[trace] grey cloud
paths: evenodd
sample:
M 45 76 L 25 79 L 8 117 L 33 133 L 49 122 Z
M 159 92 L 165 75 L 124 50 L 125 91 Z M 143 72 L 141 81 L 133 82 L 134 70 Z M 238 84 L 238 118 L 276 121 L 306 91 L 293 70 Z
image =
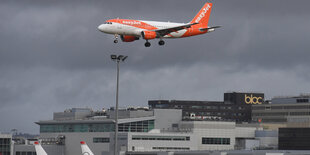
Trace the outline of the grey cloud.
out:
M 130 43 L 113 44 L 113 36 L 101 33 L 97 30 L 97 26 L 110 18 L 124 18 L 180 22 L 186 22 L 190 21 L 204 2 L 200 1 L 166 1 L 162 0 L 154 1 L 132 0 L 133 1 L 109 0 L 102 1 L 92 0 L 44 1 L 38 0 L 10 1 L 2 0 L 0 4 L 0 106 L 0 121 L 5 127 L 1 126 L 0 130 L 8 131 L 12 128 L 18 128 L 27 132 L 38 133 L 38 127 L 32 123 L 41 119 L 51 119 L 53 112 L 73 107 L 92 107 L 96 109 L 113 106 L 115 101 L 115 64 L 109 59 L 112 53 L 128 55 L 126 62 L 121 64 L 121 77 L 120 102 L 121 106 L 135 105 L 146 106 L 149 99 L 221 100 L 225 91 L 261 91 L 266 93 L 267 99 L 277 95 L 292 95 L 308 91 L 309 85 L 309 58 L 310 20 L 309 0 L 300 0 L 295 2 L 284 0 L 266 0 L 260 1 L 232 0 L 211 1 L 215 4 L 211 14 L 209 26 L 222 25 L 223 27 L 210 34 L 188 38 L 166 40 L 166 45 L 162 47 L 157 46 L 157 40 L 151 41 L 151 48 L 145 48 L 143 40 Z M 15 124 L 21 117 L 25 118 L 25 123 Z M 4 119 L 10 116 L 10 120 Z

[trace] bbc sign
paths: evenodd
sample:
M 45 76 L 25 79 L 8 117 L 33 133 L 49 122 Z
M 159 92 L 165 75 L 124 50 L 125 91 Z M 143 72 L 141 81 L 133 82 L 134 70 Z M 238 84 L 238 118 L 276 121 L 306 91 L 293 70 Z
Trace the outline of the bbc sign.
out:
M 249 95 L 245 94 L 244 97 L 244 102 L 247 104 L 262 104 L 263 102 L 263 97 L 257 96 L 253 96 L 253 94 Z
M 262 93 L 247 93 L 234 92 L 230 93 L 225 93 L 224 96 L 224 102 L 227 104 L 247 105 L 252 105 L 263 104 L 264 100 L 264 94 Z

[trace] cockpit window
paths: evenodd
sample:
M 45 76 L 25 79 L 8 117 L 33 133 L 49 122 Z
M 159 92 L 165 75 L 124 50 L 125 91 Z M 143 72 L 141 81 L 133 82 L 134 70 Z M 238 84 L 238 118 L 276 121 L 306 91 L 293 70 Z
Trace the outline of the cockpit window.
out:
M 112 22 L 105 22 L 105 24 L 112 24 Z

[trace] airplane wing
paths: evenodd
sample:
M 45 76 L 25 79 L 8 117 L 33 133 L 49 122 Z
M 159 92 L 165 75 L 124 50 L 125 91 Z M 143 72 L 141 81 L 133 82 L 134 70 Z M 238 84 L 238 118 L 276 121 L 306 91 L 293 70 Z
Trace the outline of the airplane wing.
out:
M 35 142 L 34 142 L 36 153 L 38 155 L 47 155 L 47 154 L 38 141 L 37 141 Z
M 172 32 L 174 32 L 184 29 L 189 28 L 193 25 L 199 24 L 197 23 L 188 23 L 190 24 L 186 24 L 179 26 L 168 28 L 162 29 L 158 29 L 154 30 L 155 32 L 161 36 L 164 36 Z
M 95 155 L 93 153 L 88 146 L 84 141 L 82 141 L 80 142 L 82 151 L 82 155 Z

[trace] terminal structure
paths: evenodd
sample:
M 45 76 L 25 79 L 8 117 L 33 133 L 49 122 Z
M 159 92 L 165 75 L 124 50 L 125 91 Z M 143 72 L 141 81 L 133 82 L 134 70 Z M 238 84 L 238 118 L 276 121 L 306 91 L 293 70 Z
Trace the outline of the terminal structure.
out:
M 309 96 L 305 95 L 290 97 L 275 97 L 268 101 L 264 100 L 264 93 L 232 92 L 224 94 L 224 101 L 195 101 L 173 100 L 152 100 L 148 102 L 149 107 L 137 108 L 127 108 L 119 109 L 118 114 L 119 118 L 118 125 L 118 144 L 117 146 L 118 154 L 161 154 L 165 153 L 182 154 L 212 154 L 216 153 L 237 154 L 260 154 L 270 152 L 288 154 L 301 154 L 310 153 L 306 151 L 282 151 L 285 150 L 310 150 L 310 145 L 308 141 L 310 133 L 310 109 Z M 45 120 L 36 122 L 40 128 L 40 136 L 33 140 L 29 139 L 22 142 L 16 139 L 6 135 L 0 135 L 2 150 L 1 155 L 34 155 L 35 152 L 33 142 L 39 140 L 48 155 L 72 155 L 81 154 L 80 141 L 84 141 L 95 155 L 108 155 L 113 154 L 114 147 L 115 115 L 115 109 L 111 108 L 107 110 L 103 109 L 99 111 L 95 111 L 89 108 L 74 108 L 59 112 L 55 112 L 52 120 Z M 252 150 L 250 153 L 245 150 Z

